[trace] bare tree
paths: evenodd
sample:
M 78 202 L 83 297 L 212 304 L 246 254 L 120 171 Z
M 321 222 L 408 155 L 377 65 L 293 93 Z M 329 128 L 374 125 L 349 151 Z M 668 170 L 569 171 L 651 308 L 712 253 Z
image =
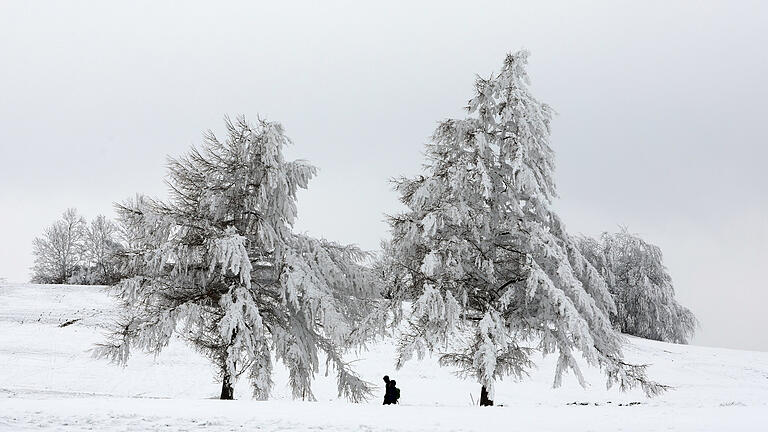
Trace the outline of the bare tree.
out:
M 77 213 L 76 209 L 70 208 L 63 213 L 62 218 L 47 228 L 42 237 L 35 238 L 33 242 L 33 254 L 35 258 L 32 281 L 39 283 L 50 283 L 59 284 L 66 283 L 82 262 L 86 229 L 86 220 Z

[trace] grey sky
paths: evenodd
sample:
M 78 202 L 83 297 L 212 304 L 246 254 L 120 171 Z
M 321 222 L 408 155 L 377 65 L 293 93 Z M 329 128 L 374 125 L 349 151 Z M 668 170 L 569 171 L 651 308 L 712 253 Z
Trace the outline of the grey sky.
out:
M 71 205 L 89 217 L 113 214 L 112 203 L 140 192 L 163 197 L 165 155 L 177 155 L 200 141 L 203 130 L 221 131 L 225 113 L 280 120 L 295 143 L 288 156 L 306 158 L 322 168 L 309 191 L 300 196 L 298 229 L 374 250 L 387 231 L 382 216 L 399 208 L 387 178 L 418 173 L 422 158 L 422 146 L 440 119 L 458 115 L 471 94 L 474 76 L 498 69 L 506 52 L 524 47 L 532 51 L 530 70 L 535 94 L 558 110 L 553 136 L 560 198 L 555 204 L 572 232 L 594 234 L 623 225 L 662 247 L 680 299 L 697 314 L 703 325 L 694 343 L 768 351 L 768 290 L 763 271 L 768 261 L 768 176 L 763 166 L 767 156 L 768 3 L 756 1 L 596 2 L 380 2 L 376 4 L 315 2 L 230 2 L 36 2 L 3 0 L 0 9 L 0 276 L 16 282 L 28 280 L 32 239 Z

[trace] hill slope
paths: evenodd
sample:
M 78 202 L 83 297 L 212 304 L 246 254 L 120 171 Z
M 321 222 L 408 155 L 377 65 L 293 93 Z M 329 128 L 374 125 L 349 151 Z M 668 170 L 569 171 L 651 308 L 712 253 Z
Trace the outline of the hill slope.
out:
M 207 430 L 403 430 L 600 430 L 763 430 L 768 422 L 768 353 L 669 344 L 628 337 L 626 352 L 629 361 L 652 364 L 648 373 L 655 379 L 676 388 L 661 397 L 648 399 L 638 392 L 623 393 L 606 389 L 599 371 L 589 369 L 585 374 L 592 386 L 583 390 L 572 376 L 561 389 L 551 389 L 554 367 L 553 358 L 542 358 L 528 380 L 521 382 L 507 381 L 499 384 L 495 400 L 504 407 L 482 408 L 471 406 L 478 399 L 479 385 L 453 377 L 450 370 L 439 368 L 434 358 L 414 361 L 398 372 L 393 369 L 394 347 L 390 339 L 380 342 L 358 357 L 356 365 L 363 377 L 379 385 L 384 374 L 394 377 L 402 391 L 401 407 L 382 407 L 378 398 L 365 404 L 350 404 L 336 397 L 334 379 L 320 370 L 313 388 L 318 403 L 291 400 L 286 371 L 278 368 L 272 400 L 264 402 L 251 401 L 247 382 L 238 382 L 235 392 L 236 401 L 214 401 L 220 387 L 208 362 L 178 340 L 157 358 L 136 352 L 126 368 L 121 368 L 90 357 L 88 350 L 103 337 L 104 328 L 116 314 L 115 304 L 100 287 L 0 284 L 0 429 L 17 430 L 27 428 L 58 430 L 66 424 L 66 430 L 131 430 L 140 429 L 189 430 L 205 424 Z

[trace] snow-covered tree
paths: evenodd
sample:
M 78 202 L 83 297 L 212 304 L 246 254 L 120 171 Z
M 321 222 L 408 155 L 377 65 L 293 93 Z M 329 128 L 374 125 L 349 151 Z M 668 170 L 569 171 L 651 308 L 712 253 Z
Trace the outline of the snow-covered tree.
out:
M 577 352 L 590 364 L 603 368 L 609 386 L 617 384 L 623 389 L 639 385 L 649 394 L 659 393 L 665 387 L 646 379 L 643 366 L 627 364 L 622 359 L 622 337 L 612 328 L 608 315 L 616 310 L 603 278 L 583 255 L 550 206 L 555 194 L 553 152 L 549 144 L 552 109 L 531 96 L 526 68 L 528 53 L 523 51 L 506 56 L 501 72 L 476 81 L 474 96 L 469 102 L 467 118 L 442 121 L 425 149 L 427 160 L 424 175 L 396 180 L 396 187 L 408 211 L 390 218 L 392 271 L 398 273 L 396 292 L 415 295 L 409 320 L 398 344 L 398 367 L 416 354 L 420 357 L 428 351 L 441 351 L 440 364 L 457 368 L 459 374 L 472 377 L 481 385 L 481 405 L 492 405 L 494 382 L 504 376 L 522 377 L 532 365 L 530 357 L 533 351 L 558 354 L 554 385 L 560 385 L 564 372 L 572 370 L 582 385 L 586 385 L 577 360 Z
M 698 325 L 694 314 L 675 300 L 672 279 L 663 263 L 662 253 L 659 247 L 648 243 L 622 228 L 618 233 L 602 233 L 599 241 L 588 237 L 579 237 L 578 243 L 582 253 L 603 276 L 616 303 L 616 312 L 611 314 L 612 322 L 621 332 L 645 338 L 676 343 L 687 343 L 693 335 Z
M 121 247 L 118 241 L 118 235 L 119 231 L 116 224 L 102 215 L 98 215 L 95 219 L 93 219 L 87 228 L 84 240 L 84 256 L 87 262 L 86 279 L 85 283 L 92 284 L 103 284 L 108 285 L 114 283 L 119 275 L 119 270 L 116 256 Z
M 297 215 L 296 198 L 298 188 L 306 188 L 317 169 L 305 161 L 285 161 L 282 150 L 289 142 L 280 124 L 261 120 L 254 125 L 241 118 L 234 122 L 227 120 L 227 138 L 221 141 L 209 131 L 202 147 L 169 162 L 170 202 L 140 197 L 119 206 L 120 220 L 129 240 L 124 253 L 130 276 L 118 283 L 117 291 L 125 306 L 125 317 L 108 342 L 98 347 L 95 354 L 125 364 L 132 346 L 158 354 L 176 334 L 210 359 L 217 368 L 222 381 L 221 399 L 232 399 L 235 378 L 247 373 L 256 398 L 267 399 L 272 383 L 273 360 L 280 361 L 288 368 L 293 397 L 313 399 L 310 385 L 324 353 L 327 367 L 336 368 L 338 393 L 356 402 L 366 397 L 372 388 L 347 365 L 342 356 L 350 348 L 360 347 L 380 330 L 379 284 L 369 269 L 359 264 L 367 255 L 355 246 L 348 246 L 293 233 L 292 228 Z
M 33 239 L 33 252 L 34 260 L 32 281 L 38 283 L 49 283 L 58 284 L 67 283 L 82 263 L 85 237 L 87 229 L 85 220 L 73 207 L 63 213 L 62 218 L 46 228 L 42 236 Z

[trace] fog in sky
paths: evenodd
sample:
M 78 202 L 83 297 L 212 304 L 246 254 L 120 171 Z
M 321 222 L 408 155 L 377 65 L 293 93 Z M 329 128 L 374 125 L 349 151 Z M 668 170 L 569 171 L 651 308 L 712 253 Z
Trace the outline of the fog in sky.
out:
M 419 173 L 423 159 L 422 148 L 440 119 L 459 116 L 472 93 L 475 74 L 486 75 L 500 68 L 505 53 L 522 48 L 532 51 L 529 70 L 535 95 L 557 109 L 552 140 L 557 156 L 556 178 L 560 196 L 555 205 L 571 232 L 593 235 L 623 225 L 662 248 L 680 301 L 694 311 L 702 325 L 693 343 L 768 351 L 768 287 L 764 270 L 768 265 L 767 131 L 768 69 L 768 3 L 756 1 L 572 2 L 356 2 L 36 2 L 3 0 L 0 4 L 0 277 L 13 281 L 29 280 L 33 238 L 71 206 L 90 218 L 100 213 L 114 217 L 113 204 L 140 192 L 163 198 L 166 155 L 178 155 L 200 141 L 204 130 L 223 131 L 223 116 L 241 114 L 281 121 L 294 142 L 288 157 L 309 159 L 322 170 L 300 196 L 298 230 L 374 250 L 387 234 L 384 215 L 400 208 L 388 178 Z

